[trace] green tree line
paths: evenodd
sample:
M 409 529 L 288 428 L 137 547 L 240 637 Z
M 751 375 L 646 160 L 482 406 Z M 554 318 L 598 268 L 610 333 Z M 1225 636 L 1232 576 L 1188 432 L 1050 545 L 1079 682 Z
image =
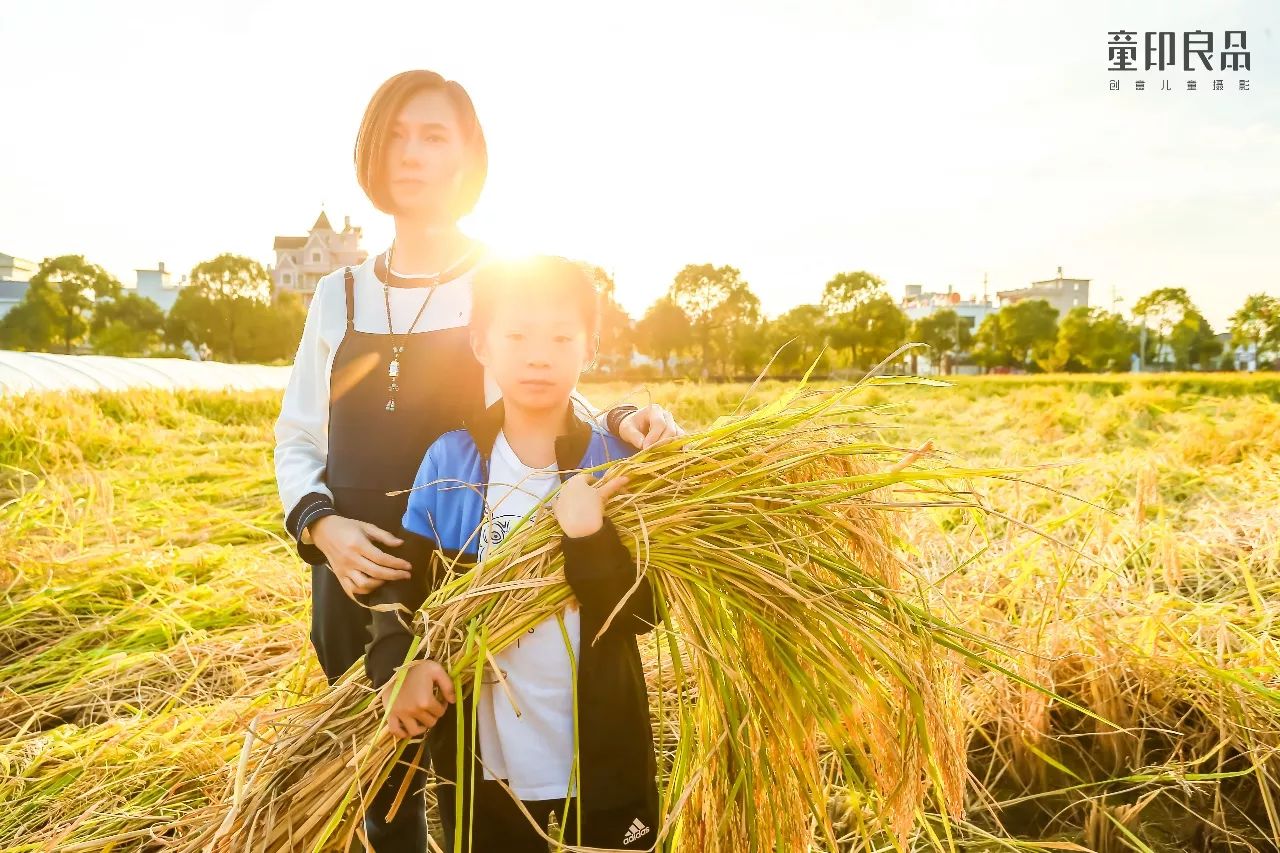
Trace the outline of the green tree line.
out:
M 218 361 L 267 363 L 293 358 L 307 312 L 300 296 L 287 290 L 273 295 L 270 277 L 262 264 L 244 256 L 224 254 L 193 267 L 187 286 L 180 288 L 174 303 L 167 313 L 154 301 L 124 288 L 117 279 L 79 254 L 45 258 L 31 278 L 24 298 L 0 319 L 0 349 L 70 353 L 89 351 L 102 354 L 130 356 L 182 356 L 181 345 L 188 341 L 197 348 L 207 347 L 212 357 Z
M 1077 306 L 1063 316 L 1045 300 L 1022 300 L 989 313 L 975 329 L 953 309 L 943 308 L 913 322 L 888 293 L 883 279 L 867 271 L 837 273 L 824 286 L 819 303 L 799 305 L 773 319 L 763 317 L 758 300 L 737 268 L 704 264 L 686 266 L 639 320 L 611 336 L 617 348 L 605 351 L 608 363 L 622 369 L 635 350 L 655 360 L 659 375 L 716 377 L 756 375 L 774 355 L 770 375 L 800 374 L 818 359 L 818 373 L 872 368 L 908 341 L 926 344 L 934 371 L 947 371 L 956 364 L 974 364 L 984 371 L 1005 370 L 1087 372 L 1128 371 L 1136 353 L 1148 369 L 1229 369 L 1233 361 L 1183 287 L 1163 287 L 1135 302 L 1132 318 L 1097 307 Z M 1280 298 L 1256 293 L 1230 318 L 1231 344 L 1255 348 L 1261 366 L 1280 352 Z M 917 373 L 919 349 L 904 367 Z M 620 309 L 610 315 L 626 320 Z M 612 281 L 603 288 L 612 297 Z
M 1183 287 L 1163 287 L 1146 294 L 1134 304 L 1131 318 L 1097 307 L 1077 306 L 1063 316 L 1045 300 L 1023 300 L 988 314 L 976 329 L 947 307 L 912 322 L 888 292 L 883 278 L 863 270 L 837 273 L 825 284 L 817 303 L 799 305 L 771 319 L 763 314 L 759 300 L 737 267 L 692 263 L 678 272 L 665 292 L 635 321 L 619 306 L 612 277 L 598 265 L 589 268 L 600 283 L 603 304 L 600 367 L 606 372 L 713 378 L 755 376 L 768 364 L 770 375 L 798 375 L 817 362 L 817 374 L 871 369 L 908 341 L 926 344 L 933 370 L 949 371 L 955 364 L 973 364 L 984 370 L 1095 372 L 1129 370 L 1132 356 L 1140 353 L 1143 364 L 1155 369 L 1218 369 L 1230 366 L 1230 357 Z M 299 295 L 286 291 L 273 295 L 269 274 L 261 264 L 244 256 L 224 254 L 196 265 L 167 315 L 152 301 L 128 291 L 100 267 L 75 254 L 43 260 L 22 301 L 0 320 L 0 348 L 127 355 L 175 354 L 185 340 L 208 348 L 217 360 L 265 363 L 292 357 L 307 313 Z M 1280 352 L 1280 298 L 1260 292 L 1249 296 L 1229 321 L 1232 345 L 1254 348 L 1261 367 Z M 636 351 L 655 362 L 647 371 L 630 367 Z M 917 373 L 919 347 L 903 367 Z

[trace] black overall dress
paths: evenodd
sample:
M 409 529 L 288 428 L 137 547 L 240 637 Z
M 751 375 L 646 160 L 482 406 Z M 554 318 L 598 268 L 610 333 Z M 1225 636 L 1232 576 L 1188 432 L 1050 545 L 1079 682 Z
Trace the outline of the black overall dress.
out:
M 334 356 L 331 373 L 326 479 L 338 515 L 371 523 L 395 535 L 399 531 L 409 494 L 388 497 L 384 492 L 409 488 L 427 448 L 443 433 L 461 427 L 466 414 L 484 409 L 483 369 L 470 349 L 468 326 L 416 332 L 401 336 L 400 371 L 395 411 L 387 411 L 391 336 L 354 329 L 354 278 L 350 268 L 345 269 L 346 329 Z M 366 652 L 372 611 L 349 599 L 326 563 L 312 566 L 311 640 L 330 685 L 335 682 Z M 383 819 L 411 761 L 417 755 L 421 737 L 410 740 L 395 768 L 366 811 L 364 827 L 375 853 L 420 853 L 428 848 L 424 796 L 425 768 L 415 766 L 412 787 L 390 824 Z M 387 275 L 380 256 L 375 259 L 375 276 L 384 282 Z M 444 281 L 466 275 L 474 263 Z M 422 765 L 430 761 L 423 749 Z M 428 287 L 417 287 L 424 298 Z

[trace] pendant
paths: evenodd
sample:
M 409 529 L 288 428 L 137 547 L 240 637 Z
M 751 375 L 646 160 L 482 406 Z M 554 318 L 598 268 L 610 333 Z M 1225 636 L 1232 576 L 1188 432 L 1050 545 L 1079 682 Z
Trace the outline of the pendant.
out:
M 395 412 L 395 398 L 398 387 L 397 378 L 399 374 L 399 354 L 404 351 L 404 346 L 393 346 L 392 351 L 392 358 L 388 367 L 388 375 L 391 379 L 389 387 L 389 398 L 385 407 L 386 411 L 391 412 Z

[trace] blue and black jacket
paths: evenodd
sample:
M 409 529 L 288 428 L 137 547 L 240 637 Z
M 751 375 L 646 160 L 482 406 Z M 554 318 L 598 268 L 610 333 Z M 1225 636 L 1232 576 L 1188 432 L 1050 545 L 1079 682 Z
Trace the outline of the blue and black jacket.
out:
M 607 515 L 600 530 L 588 537 L 561 537 L 565 576 L 580 606 L 580 646 L 577 675 L 581 809 L 586 810 L 646 805 L 648 814 L 656 814 L 656 767 L 646 685 L 636 638 L 658 622 L 652 588 L 646 575 L 598 641 L 591 642 L 614 609 L 636 582 L 636 563 Z M 398 535 L 405 543 L 385 550 L 412 563 L 411 579 L 387 582 L 360 598 L 370 604 L 395 603 L 415 612 L 449 569 L 442 556 L 463 566 L 476 561 L 492 447 L 504 420 L 501 399 L 460 428 L 443 434 L 429 448 L 420 465 Z M 555 451 L 562 482 L 578 470 L 624 458 L 635 452 L 629 445 L 577 413 L 571 402 L 565 417 L 570 429 L 556 439 Z M 404 661 L 412 640 L 404 613 L 373 611 L 371 641 L 366 650 L 366 671 L 374 687 L 381 687 Z M 457 719 L 463 719 L 465 744 L 472 743 L 472 694 L 461 692 L 426 737 L 437 774 L 452 782 L 456 781 Z M 474 759 L 463 767 L 479 772 Z

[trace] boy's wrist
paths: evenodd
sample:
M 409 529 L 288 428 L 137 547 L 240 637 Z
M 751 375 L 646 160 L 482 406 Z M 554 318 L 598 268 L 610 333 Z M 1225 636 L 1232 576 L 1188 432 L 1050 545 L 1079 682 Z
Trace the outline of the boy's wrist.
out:
M 606 417 L 606 428 L 614 435 L 620 437 L 619 432 L 622 421 L 628 416 L 639 410 L 637 406 L 630 404 L 621 404 L 608 410 Z
M 621 539 L 607 514 L 602 518 L 599 526 L 592 532 L 578 536 L 573 536 L 566 532 L 562 539 L 562 548 L 568 560 L 593 564 L 612 554 L 615 547 L 621 545 Z M 591 565 L 591 570 L 601 569 L 600 565 Z
M 561 529 L 565 536 L 571 539 L 583 539 L 598 534 L 604 527 L 604 522 L 602 517 L 596 524 L 593 529 L 587 530 L 578 528 L 575 524 L 567 527 L 561 522 Z

